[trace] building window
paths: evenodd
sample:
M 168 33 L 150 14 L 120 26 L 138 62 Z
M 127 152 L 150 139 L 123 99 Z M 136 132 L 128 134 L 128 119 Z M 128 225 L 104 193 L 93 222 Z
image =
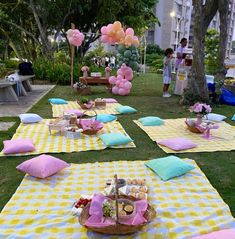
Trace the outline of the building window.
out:
M 147 39 L 146 39 L 149 44 L 153 44 L 154 42 L 154 30 L 149 30 L 147 35 Z
M 182 14 L 182 5 L 181 5 L 177 3 L 176 4 L 176 10 L 177 14 L 181 16 Z

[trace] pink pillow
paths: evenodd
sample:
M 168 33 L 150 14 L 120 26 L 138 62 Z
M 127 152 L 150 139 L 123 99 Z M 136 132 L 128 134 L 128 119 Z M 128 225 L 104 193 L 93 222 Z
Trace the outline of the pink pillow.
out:
M 159 141 L 158 144 L 165 146 L 176 151 L 188 149 L 193 148 L 197 146 L 197 144 L 193 143 L 191 140 L 183 138 L 171 138 L 173 139 L 168 139 Z
M 65 168 L 66 167 L 70 166 L 70 164 L 66 163 L 66 162 L 52 156 L 44 154 L 41 155 L 36 157 L 35 157 L 22 163 L 15 168 L 23 172 L 27 173 L 32 176 L 39 178 L 45 178 L 52 175 Z
M 226 229 L 218 231 L 217 231 L 207 234 L 199 236 L 194 237 L 191 239 L 235 239 L 235 229 Z
M 4 154 L 14 154 L 21 153 L 30 152 L 35 150 L 35 147 L 33 141 L 30 139 L 13 139 L 11 140 L 7 140 L 3 141 L 4 146 L 3 151 Z
M 78 117 L 83 116 L 83 112 L 79 110 L 73 109 L 69 110 L 64 111 L 64 113 L 73 114 L 74 114 Z
M 113 98 L 104 98 L 103 100 L 107 103 L 117 103 L 117 100 Z

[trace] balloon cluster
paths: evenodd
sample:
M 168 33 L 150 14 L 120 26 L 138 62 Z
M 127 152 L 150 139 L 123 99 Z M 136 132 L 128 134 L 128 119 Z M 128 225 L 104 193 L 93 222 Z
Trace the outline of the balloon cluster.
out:
M 136 46 L 132 45 L 128 48 L 123 45 L 119 45 L 117 51 L 118 49 L 118 53 L 117 56 L 120 63 L 120 64 L 124 63 L 131 67 L 134 71 L 137 71 L 139 68 L 138 59 L 139 61 L 139 54 L 137 49 Z
M 79 45 L 80 47 L 84 39 L 84 34 L 82 33 L 77 29 L 70 29 L 65 33 L 67 33 L 67 37 L 70 44 L 78 47 Z
M 137 47 L 139 46 L 139 42 L 138 37 L 134 35 L 134 30 L 131 28 L 127 28 L 124 32 L 124 30 L 121 23 L 118 21 L 116 21 L 112 24 L 108 24 L 107 26 L 103 26 L 101 29 L 101 41 L 104 43 L 108 43 L 113 44 L 118 43 L 123 44 L 127 47 L 131 47 L 129 46 L 134 45 Z
M 109 83 L 115 86 L 112 87 L 112 93 L 115 94 L 124 96 L 129 94 L 132 87 L 132 83 L 130 82 L 133 78 L 133 73 L 132 69 L 124 64 L 123 63 L 121 67 L 117 72 L 117 77 L 113 76 L 112 75 L 109 79 Z

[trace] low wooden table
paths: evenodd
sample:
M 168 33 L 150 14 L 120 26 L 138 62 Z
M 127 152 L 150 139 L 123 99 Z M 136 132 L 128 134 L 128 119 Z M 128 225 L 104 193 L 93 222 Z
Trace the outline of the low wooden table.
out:
M 111 91 L 112 89 L 112 85 L 111 85 L 106 77 L 79 77 L 80 82 L 84 84 L 91 85 L 106 85 L 108 89 L 108 91 Z

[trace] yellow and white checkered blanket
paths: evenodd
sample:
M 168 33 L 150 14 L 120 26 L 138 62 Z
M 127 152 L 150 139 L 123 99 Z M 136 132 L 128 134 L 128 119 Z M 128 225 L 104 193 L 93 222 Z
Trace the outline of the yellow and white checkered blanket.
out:
M 63 116 L 64 111 L 74 109 L 81 110 L 82 112 L 86 111 L 82 109 L 81 108 L 76 101 L 68 101 L 68 104 L 51 104 L 52 106 L 53 117 L 59 117 Z M 114 109 L 122 105 L 118 103 L 107 103 L 105 109 L 98 109 L 94 108 L 97 114 L 119 114 L 119 112 Z M 90 116 L 94 116 L 94 111 L 92 110 L 87 110 L 86 113 L 86 115 Z
M 175 151 L 166 147 L 162 146 L 158 144 L 159 147 L 163 149 L 167 153 L 174 153 L 197 152 L 207 152 L 224 151 L 228 151 L 235 150 L 235 127 L 230 125 L 226 122 L 222 122 L 218 123 L 219 127 L 218 129 L 211 130 L 212 137 L 213 138 L 209 140 L 202 137 L 202 134 L 193 133 L 189 131 L 185 123 L 185 118 L 180 118 L 176 119 L 164 119 L 164 125 L 158 126 L 143 126 L 139 121 L 135 120 L 134 121 L 152 140 L 157 142 L 161 140 L 180 137 L 189 139 L 198 145 L 197 147 L 190 149 L 178 151 Z
M 27 138 L 32 139 L 35 145 L 36 150 L 32 152 L 25 153 L 19 154 L 13 154 L 16 155 L 31 155 L 45 153 L 54 153 L 67 152 L 65 153 L 93 150 L 102 150 L 108 147 L 99 139 L 99 135 L 105 133 L 115 132 L 119 132 L 126 133 L 122 126 L 118 121 L 114 121 L 104 124 L 104 128 L 94 135 L 87 135 L 81 134 L 81 137 L 77 139 L 70 139 L 60 135 L 58 131 L 52 131 L 52 135 L 50 135 L 48 125 L 51 119 L 45 119 L 39 123 L 33 124 L 20 124 L 14 135 L 11 139 L 16 139 Z M 130 142 L 129 144 L 117 146 L 113 146 L 113 148 L 131 148 L 136 147 L 134 143 Z M 1 151 L 0 156 L 5 156 Z
M 73 203 L 83 194 L 89 195 L 102 191 L 104 187 L 106 179 L 111 179 L 116 172 L 120 178 L 146 178 L 149 191 L 149 203 L 154 206 L 157 212 L 157 217 L 141 231 L 135 234 L 124 237 L 131 239 L 152 239 L 156 238 L 179 239 L 187 239 L 193 236 L 227 228 L 235 227 L 234 219 L 231 215 L 228 207 L 221 198 L 217 192 L 212 186 L 193 160 L 183 159 L 188 163 L 193 164 L 196 168 L 183 176 L 164 182 L 155 174 L 151 170 L 144 166 L 144 161 L 120 161 L 89 164 L 74 164 L 58 173 L 46 179 L 39 179 L 26 175 L 15 193 L 0 214 L 0 238 L 24 238 L 45 239 L 64 238 L 69 239 L 102 238 L 108 238 L 117 239 L 121 237 L 117 236 L 106 236 L 93 233 L 80 225 L 77 218 L 71 214 L 71 208 Z

